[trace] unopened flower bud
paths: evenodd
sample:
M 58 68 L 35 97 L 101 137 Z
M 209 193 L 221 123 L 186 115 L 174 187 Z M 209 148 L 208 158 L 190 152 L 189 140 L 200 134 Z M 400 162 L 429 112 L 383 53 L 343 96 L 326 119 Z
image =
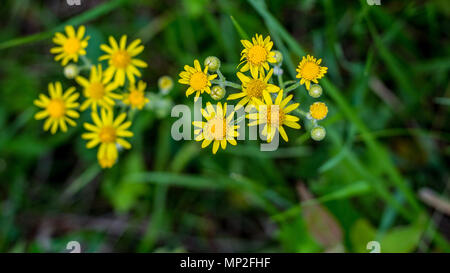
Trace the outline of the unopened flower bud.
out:
M 327 136 L 327 131 L 321 126 L 315 126 L 311 131 L 311 138 L 315 140 L 316 141 L 320 141 L 325 138 L 326 134 Z
M 79 74 L 79 70 L 78 66 L 73 64 L 68 64 L 64 69 L 64 74 L 67 79 L 74 79 Z
M 321 86 L 318 84 L 312 84 L 310 88 L 308 92 L 309 92 L 309 95 L 314 98 L 319 98 L 322 94 L 323 90 Z
M 277 66 L 278 65 L 281 64 L 283 60 L 283 56 L 281 52 L 276 50 L 272 52 L 276 53 L 275 54 L 274 57 L 276 61 Z
M 208 71 L 211 72 L 215 72 L 220 69 L 221 64 L 220 59 L 214 56 L 210 56 L 206 58 L 204 62 L 204 65 L 208 67 Z
M 217 101 L 222 99 L 225 96 L 226 92 L 225 88 L 222 87 L 218 85 L 214 86 L 213 86 L 211 90 L 211 96 L 213 99 Z
M 326 135 L 326 131 L 324 127 L 320 126 L 315 126 L 311 131 L 311 138 L 316 141 L 320 141 L 324 139 Z
M 163 76 L 158 79 L 158 86 L 161 93 L 165 95 L 166 93 L 167 95 L 172 88 L 173 88 L 174 84 L 172 78 L 169 76 Z

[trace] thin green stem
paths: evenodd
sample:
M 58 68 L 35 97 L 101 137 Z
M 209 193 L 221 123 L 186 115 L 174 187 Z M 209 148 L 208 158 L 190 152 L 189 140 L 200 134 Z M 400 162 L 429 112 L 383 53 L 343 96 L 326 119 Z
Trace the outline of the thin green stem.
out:
M 220 70 L 219 68 L 217 71 L 218 76 L 219 74 L 219 79 L 223 82 L 227 81 L 226 80 L 226 79 Z
M 300 88 L 300 82 L 296 82 L 296 83 L 286 88 L 285 92 L 286 94 L 291 91 L 297 89 L 299 86 Z
M 79 69 L 83 69 L 83 67 L 85 67 L 90 68 L 92 65 L 92 63 L 89 58 L 88 58 L 84 55 L 80 55 L 80 59 L 83 61 L 84 65 L 85 66 L 83 66 Z
M 225 86 L 234 88 L 239 89 L 241 89 L 241 85 L 228 81 L 214 80 L 210 81 L 214 84 L 222 85 Z
M 282 73 L 278 73 L 277 77 L 278 79 L 278 81 L 280 88 L 284 90 L 285 86 L 283 79 L 283 77 Z
M 297 109 L 294 110 L 294 113 L 296 113 L 303 117 L 308 118 L 308 113 L 305 112 L 297 108 Z

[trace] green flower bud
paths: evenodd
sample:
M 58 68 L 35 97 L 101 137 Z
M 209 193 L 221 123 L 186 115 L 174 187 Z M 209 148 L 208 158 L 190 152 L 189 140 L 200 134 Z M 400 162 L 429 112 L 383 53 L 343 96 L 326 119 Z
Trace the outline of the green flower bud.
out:
M 274 57 L 276 61 L 277 66 L 278 65 L 281 64 L 283 60 L 283 56 L 281 52 L 276 50 L 272 52 L 276 53 L 275 54 Z
M 210 56 L 205 59 L 204 64 L 206 66 L 208 66 L 208 71 L 211 72 L 215 72 L 220 69 L 221 64 L 220 59 L 214 56 Z
M 320 141 L 324 139 L 326 135 L 326 131 L 324 127 L 320 126 L 315 126 L 311 131 L 311 138 L 316 141 Z
M 309 92 L 309 95 L 314 98 L 319 98 L 322 94 L 323 90 L 321 86 L 318 84 L 312 84 L 310 88 L 308 92 Z
M 211 96 L 213 99 L 217 101 L 222 99 L 225 96 L 226 92 L 225 88 L 222 87 L 218 85 L 214 86 L 213 86 L 211 90 Z
M 173 88 L 174 84 L 172 78 L 169 76 L 163 76 L 158 79 L 158 86 L 161 93 L 166 94 Z
M 68 64 L 64 69 L 64 74 L 67 79 L 74 79 L 79 74 L 79 70 L 78 66 L 73 64 Z

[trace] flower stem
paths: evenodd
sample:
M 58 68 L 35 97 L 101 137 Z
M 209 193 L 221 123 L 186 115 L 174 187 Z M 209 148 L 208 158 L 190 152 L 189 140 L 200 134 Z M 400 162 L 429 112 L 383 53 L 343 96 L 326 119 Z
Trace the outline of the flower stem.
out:
M 84 55 L 80 55 L 80 59 L 83 61 L 83 65 L 78 68 L 81 70 L 90 70 L 91 66 L 92 66 L 92 62 Z
M 299 86 L 300 88 L 300 82 L 296 82 L 296 83 L 292 85 L 287 88 L 286 89 L 286 93 L 287 93 L 298 88 Z
M 294 114 L 295 113 L 306 118 L 308 118 L 308 113 L 305 112 L 297 108 L 297 109 L 294 110 Z
M 283 80 L 282 73 L 279 73 L 278 76 L 278 82 L 280 86 L 280 88 L 284 90 L 285 86 Z
M 210 81 L 214 84 L 222 85 L 225 86 L 234 88 L 239 89 L 241 89 L 241 86 L 238 84 L 228 81 L 216 80 L 215 80 Z

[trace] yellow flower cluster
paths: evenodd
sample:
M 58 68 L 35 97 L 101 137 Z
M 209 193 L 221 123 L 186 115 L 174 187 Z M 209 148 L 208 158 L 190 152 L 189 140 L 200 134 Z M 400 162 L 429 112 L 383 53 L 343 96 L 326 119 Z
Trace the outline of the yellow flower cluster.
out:
M 270 36 L 264 37 L 258 33 L 250 40 L 241 40 L 244 49 L 242 50 L 240 68 L 236 75 L 241 82 L 240 84 L 226 81 L 220 70 L 220 60 L 212 55 L 205 60 L 205 66 L 203 70 L 198 60 L 194 60 L 194 68 L 186 65 L 183 72 L 179 74 L 180 78 L 179 83 L 189 86 L 186 92 L 186 97 L 195 92 L 195 102 L 203 92 L 209 93 L 212 99 L 219 100 L 224 97 L 226 86 L 240 91 L 229 95 L 226 100 L 238 100 L 235 111 L 245 106 L 246 117 L 249 121 L 249 126 L 263 126 L 262 134 L 269 143 L 278 132 L 287 143 L 288 136 L 284 126 L 296 129 L 301 129 L 298 115 L 312 120 L 314 126 L 317 127 L 317 121 L 325 118 L 329 109 L 323 102 L 317 102 L 311 105 L 309 114 L 298 109 L 299 103 L 292 102 L 293 96 L 287 93 L 304 84 L 310 95 L 315 98 L 320 97 L 323 89 L 316 83 L 327 73 L 327 67 L 320 66 L 322 59 L 318 60 L 310 55 L 302 58 L 298 65 L 296 77 L 301 80 L 286 88 L 282 79 L 282 71 L 281 67 L 283 58 L 281 52 L 272 50 L 273 46 Z M 215 154 L 219 147 L 226 148 L 227 142 L 233 145 L 237 144 L 235 139 L 238 135 L 238 126 L 234 120 L 235 110 L 227 115 L 226 104 L 218 103 L 215 109 L 212 104 L 208 102 L 202 111 L 202 115 L 206 121 L 194 121 L 196 140 L 202 142 L 202 149 L 213 143 L 213 153 Z M 278 77 L 278 85 L 274 83 L 273 74 Z M 311 82 L 315 83 L 311 89 Z
M 61 82 L 50 83 L 48 87 L 49 97 L 41 93 L 34 104 L 43 109 L 34 115 L 37 120 L 46 119 L 43 127 L 45 131 L 50 130 L 54 135 L 59 128 L 65 133 L 68 129 L 67 125 L 76 126 L 75 120 L 80 118 L 79 111 L 89 110 L 92 123 L 84 122 L 84 128 L 88 131 L 80 136 L 88 142 L 86 147 L 90 149 L 98 146 L 97 157 L 99 163 L 102 168 L 110 168 L 118 161 L 119 147 L 130 149 L 132 145 L 124 138 L 131 138 L 133 134 L 129 129 L 132 123 L 125 111 L 127 106 L 131 109 L 142 109 L 149 101 L 145 94 L 146 84 L 141 80 L 136 83 L 136 78 L 143 76 L 138 69 L 147 67 L 147 63 L 136 58 L 144 49 L 140 39 L 132 41 L 127 47 L 127 36 L 123 35 L 118 43 L 113 37 L 109 37 L 109 45 L 103 44 L 99 48 L 106 53 L 97 60 L 100 62 L 106 60 L 108 65 L 104 71 L 101 62 L 95 65 L 86 57 L 89 37 L 85 36 L 86 28 L 82 25 L 77 30 L 72 26 L 65 26 L 65 34 L 57 32 L 52 41 L 57 45 L 50 50 L 51 54 L 56 54 L 55 59 L 65 66 L 65 74 L 67 78 L 72 79 L 83 89 L 83 102 L 78 102 L 80 95 L 73 86 L 64 91 Z M 89 73 L 87 77 L 78 74 L 85 70 Z M 116 116 L 113 108 L 117 106 L 121 107 L 115 112 L 122 112 Z M 79 59 L 83 61 L 84 65 L 76 65 Z

